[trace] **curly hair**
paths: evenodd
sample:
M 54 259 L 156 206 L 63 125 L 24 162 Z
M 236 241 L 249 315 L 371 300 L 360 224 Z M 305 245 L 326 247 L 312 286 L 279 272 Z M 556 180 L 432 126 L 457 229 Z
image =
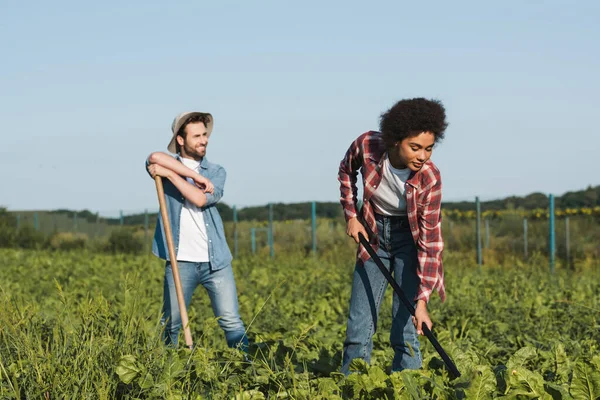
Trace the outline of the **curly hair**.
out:
M 444 138 L 444 134 L 447 127 L 445 109 L 441 102 L 437 100 L 430 100 L 423 98 L 413 98 L 399 101 L 384 113 L 380 116 L 380 130 L 387 146 L 392 147 L 395 143 L 413 135 L 423 132 L 431 132 L 434 134 L 436 143 Z
M 183 137 L 185 140 L 186 136 L 186 132 L 185 129 L 189 123 L 198 123 L 200 122 L 203 123 L 206 128 L 211 120 L 209 114 L 196 114 L 189 117 L 181 126 L 176 135 Z M 181 148 L 178 142 L 176 142 L 176 152 L 179 153 Z

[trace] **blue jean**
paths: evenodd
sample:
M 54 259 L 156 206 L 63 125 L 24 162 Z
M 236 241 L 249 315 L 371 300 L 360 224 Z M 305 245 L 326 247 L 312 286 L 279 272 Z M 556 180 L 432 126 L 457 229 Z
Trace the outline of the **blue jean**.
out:
M 355 267 L 346 336 L 343 352 L 342 373 L 348 375 L 351 361 L 356 358 L 362 358 L 369 364 L 373 345 L 373 336 L 376 331 L 380 307 L 388 282 L 373 260 L 369 259 L 363 264 L 358 261 Z M 408 299 L 414 304 L 414 299 L 417 293 L 419 281 L 417 274 L 418 261 L 416 247 L 406 218 L 376 216 L 380 246 L 377 252 L 383 263 L 390 271 Z M 392 311 L 392 322 L 390 342 L 395 354 L 392 364 L 392 371 L 400 371 L 406 369 L 419 369 L 422 365 L 419 341 L 410 313 L 394 292 Z
M 199 285 L 204 286 L 209 296 L 215 317 L 219 317 L 218 324 L 224 332 L 228 347 L 239 347 L 242 351 L 247 351 L 248 341 L 245 331 L 245 327 L 239 315 L 237 294 L 233 271 L 231 265 L 216 271 L 211 270 L 209 262 L 191 262 L 177 261 L 186 306 L 188 310 L 194 290 Z M 164 340 L 167 345 L 177 345 L 179 332 L 182 324 L 173 277 L 171 263 L 167 261 L 165 270 L 163 308 L 163 316 L 161 321 L 165 327 Z

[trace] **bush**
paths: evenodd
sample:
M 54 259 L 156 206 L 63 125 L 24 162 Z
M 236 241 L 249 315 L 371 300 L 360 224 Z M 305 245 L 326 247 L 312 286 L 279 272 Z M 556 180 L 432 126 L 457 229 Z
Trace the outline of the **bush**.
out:
M 0 247 L 9 248 L 14 246 L 16 241 L 16 228 L 15 230 L 16 223 L 13 219 L 11 215 L 6 211 L 6 208 L 0 207 Z
M 15 228 L 0 224 L 0 248 L 10 248 L 15 246 L 17 233 Z
M 144 244 L 143 235 L 138 234 L 137 229 L 125 228 L 120 228 L 112 231 L 108 239 L 106 247 L 106 251 L 113 253 L 126 253 L 133 254 L 142 252 L 144 248 Z
M 85 248 L 88 242 L 88 235 L 80 233 L 62 232 L 53 234 L 49 240 L 49 245 L 51 249 L 58 250 L 70 250 L 81 249 Z
M 24 226 L 16 231 L 15 240 L 15 246 L 20 248 L 27 249 L 40 249 L 45 247 L 46 243 L 46 238 L 44 234 L 36 230 L 30 226 Z

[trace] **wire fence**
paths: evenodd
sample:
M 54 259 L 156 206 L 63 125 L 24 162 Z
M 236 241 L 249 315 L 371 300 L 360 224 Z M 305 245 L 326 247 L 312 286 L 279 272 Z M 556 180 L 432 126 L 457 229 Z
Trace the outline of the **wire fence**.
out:
M 475 197 L 474 210 L 460 211 L 443 209 L 442 229 L 447 250 L 473 251 L 478 265 L 482 266 L 494 251 L 496 256 L 503 253 L 520 254 L 526 261 L 532 253 L 542 254 L 548 258 L 550 270 L 554 270 L 558 256 L 563 264 L 572 266 L 577 259 L 598 258 L 600 235 L 600 214 L 595 210 L 554 210 L 554 195 L 549 195 L 547 209 L 529 211 L 519 210 L 487 211 L 482 209 L 479 197 Z M 340 206 L 337 215 L 319 216 L 319 206 L 326 203 L 311 202 L 298 213 L 298 206 L 270 203 L 264 206 L 264 219 L 239 219 L 245 209 L 239 209 L 235 206 L 223 210 L 226 234 L 234 256 L 260 253 L 272 257 L 283 251 L 293 251 L 317 255 L 320 250 L 333 246 L 350 243 L 345 234 L 345 225 Z M 99 212 L 58 210 L 51 212 L 12 212 L 17 230 L 27 226 L 46 235 L 67 232 L 83 235 L 91 239 L 105 238 L 117 230 L 134 229 L 146 244 L 152 239 L 159 210 L 121 210 L 117 212 L 105 213 L 114 217 L 102 217 Z

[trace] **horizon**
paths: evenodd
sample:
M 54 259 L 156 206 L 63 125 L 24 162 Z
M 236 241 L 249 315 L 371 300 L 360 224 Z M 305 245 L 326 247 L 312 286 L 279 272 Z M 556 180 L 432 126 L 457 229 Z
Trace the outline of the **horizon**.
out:
M 78 213 L 87 211 L 93 214 L 98 213 L 99 217 L 109 219 L 118 219 L 122 211 L 124 217 L 143 214 L 146 212 L 153 214 L 159 212 L 158 206 L 154 208 L 134 210 L 129 210 L 126 213 L 125 210 L 111 210 L 112 214 L 104 214 L 100 211 L 96 211 L 88 208 L 78 209 L 59 208 L 51 209 L 30 209 L 32 210 L 21 209 L 16 210 L 10 209 L 5 209 L 11 213 L 17 213 L 21 212 L 25 213 L 44 212 L 57 212 L 61 211 L 78 212 Z M 550 193 L 532 192 L 523 196 L 519 195 L 510 195 L 502 198 L 488 199 L 479 198 L 481 204 L 488 202 L 502 201 L 511 198 L 523 198 L 537 194 L 541 194 L 548 197 Z M 252 208 L 266 207 L 269 203 L 239 207 L 236 205 L 225 202 L 220 203 L 231 208 L 235 205 L 238 212 L 245 209 Z M 600 185 L 589 185 L 585 188 L 578 190 L 570 190 L 560 194 L 552 193 L 557 199 L 569 193 L 583 192 L 591 188 L 600 187 Z M 443 200 L 442 204 L 462 203 L 463 202 L 475 204 L 476 200 L 474 196 L 471 200 Z M 271 202 L 275 205 L 293 206 L 293 205 L 310 203 L 313 201 L 300 201 L 298 202 Z M 339 201 L 315 201 L 319 203 L 339 204 Z M 4 207 L 0 204 L 0 208 Z

